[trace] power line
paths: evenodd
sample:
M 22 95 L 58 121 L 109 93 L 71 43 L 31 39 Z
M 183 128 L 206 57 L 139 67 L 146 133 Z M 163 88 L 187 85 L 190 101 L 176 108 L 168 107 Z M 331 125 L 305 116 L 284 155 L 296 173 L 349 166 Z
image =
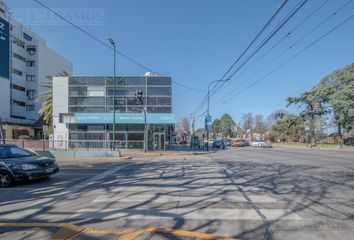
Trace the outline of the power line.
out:
M 257 52 L 265 46 L 265 44 L 269 42 L 281 28 L 283 28 L 288 21 L 305 5 L 308 0 L 303 0 L 302 2 L 300 1 L 288 14 L 285 18 L 283 18 L 276 28 L 270 33 L 268 35 L 264 41 L 258 45 L 258 46 L 246 59 L 228 78 L 232 78 L 251 58 L 257 54 Z M 226 82 L 222 82 L 220 86 L 213 92 L 212 91 L 211 96 L 214 94 L 221 88 L 226 84 Z M 206 103 L 202 103 L 201 106 L 202 106 Z
M 236 60 L 229 68 L 223 76 L 213 87 L 210 91 L 212 92 L 217 86 L 225 77 L 239 61 L 249 49 L 262 34 L 265 30 L 279 13 L 284 7 L 288 2 L 288 0 L 285 0 L 281 5 L 275 12 L 267 22 L 257 34 L 246 48 Z M 205 104 L 208 97 L 208 95 L 206 95 L 201 102 L 193 112 L 193 115 L 199 111 L 203 106 Z
M 353 0 L 349 0 L 343 5 L 335 11 L 322 21 L 306 33 L 299 39 L 294 43 L 287 48 L 285 49 L 277 55 L 270 61 L 266 64 L 258 71 L 251 77 L 247 79 L 244 83 L 251 79 L 257 75 L 261 72 L 267 67 L 275 61 L 277 60 L 287 52 L 292 49 L 303 40 L 311 34 L 316 30 L 327 22 L 332 18 L 335 16 L 344 9 L 345 9 L 346 6 L 350 4 Z M 230 92 L 230 93 L 238 89 L 236 89 L 236 88 L 231 91 Z M 240 84 L 242 85 L 237 86 L 237 88 L 238 88 L 244 84 Z M 253 64 L 257 62 L 260 59 L 257 59 L 257 61 L 253 63 Z M 223 102 L 223 101 L 224 100 L 220 101 Z
M 115 51 L 113 47 L 104 41 L 103 41 L 87 31 L 61 15 L 38 0 L 34 0 L 35 2 L 55 15 L 69 24 L 75 28 L 93 39 L 99 43 L 110 49 L 129 61 L 146 70 L 152 72 L 157 73 L 157 72 L 146 66 L 142 64 L 118 50 Z M 180 83 L 173 80 L 172 81 L 172 82 L 181 87 L 198 92 L 204 92 L 204 91 L 190 87 Z
M 266 74 L 257 80 L 253 82 L 245 88 L 240 91 L 232 96 L 232 98 L 230 98 L 224 101 L 223 104 L 227 103 L 226 102 L 231 100 L 238 96 L 252 87 L 263 80 L 270 75 L 279 69 L 298 56 L 305 51 L 313 46 L 327 36 L 333 32 L 346 23 L 354 17 L 354 14 L 353 14 L 337 25 L 311 43 L 294 55 L 279 65 L 271 71 Z
M 275 30 L 268 34 L 267 38 L 259 45 L 257 49 L 253 51 L 241 65 L 228 77 L 231 78 L 246 64 L 247 64 L 252 57 L 265 46 L 265 44 L 269 42 L 275 35 L 291 18 L 305 5 L 308 0 L 303 0 L 303 1 L 298 3 L 292 10 L 278 25 Z M 225 81 L 216 91 L 218 90 L 226 84 Z

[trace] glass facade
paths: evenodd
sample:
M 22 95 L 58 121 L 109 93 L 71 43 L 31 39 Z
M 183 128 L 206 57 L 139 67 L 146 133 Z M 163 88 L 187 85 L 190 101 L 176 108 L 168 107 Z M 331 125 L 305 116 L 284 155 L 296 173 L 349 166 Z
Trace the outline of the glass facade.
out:
M 172 82 L 171 77 L 161 77 L 157 76 L 151 77 L 116 77 L 114 80 L 116 85 L 113 88 L 113 77 L 69 77 L 69 101 L 68 114 L 83 113 L 113 113 L 113 98 L 115 95 L 115 109 L 116 113 L 143 113 L 143 108 L 140 102 L 136 99 L 135 95 L 138 90 L 143 91 L 143 103 L 148 113 L 172 113 Z M 110 146 L 110 142 L 113 138 L 113 124 L 93 124 L 72 123 L 68 124 L 69 132 L 70 147 L 79 148 L 106 148 Z M 116 124 L 116 137 L 118 148 L 135 149 L 144 149 L 144 124 Z M 173 129 L 173 124 L 148 124 L 148 150 L 164 150 L 170 147 L 170 141 Z

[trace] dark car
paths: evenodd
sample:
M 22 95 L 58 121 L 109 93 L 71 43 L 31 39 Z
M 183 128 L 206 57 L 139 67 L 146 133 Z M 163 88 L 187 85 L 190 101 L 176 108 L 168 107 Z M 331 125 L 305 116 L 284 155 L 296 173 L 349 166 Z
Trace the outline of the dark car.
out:
M 231 146 L 232 139 L 228 138 L 227 138 L 223 140 L 224 144 L 227 146 Z
M 216 140 L 218 141 L 214 141 L 212 144 L 213 149 L 214 148 L 218 148 L 225 149 L 225 145 L 223 141 L 221 140 Z
M 246 139 L 244 140 L 242 140 L 242 141 L 245 147 L 246 146 L 251 146 L 251 141 Z
M 51 158 L 38 156 L 34 153 L 24 149 L 20 148 L 15 145 L 4 144 L 0 144 L 0 187 L 7 187 L 11 185 L 13 181 L 20 180 L 30 180 L 49 177 L 51 175 L 59 172 L 59 168 L 55 160 Z
M 344 140 L 344 144 L 350 146 L 348 145 L 354 146 L 354 138 L 348 138 Z

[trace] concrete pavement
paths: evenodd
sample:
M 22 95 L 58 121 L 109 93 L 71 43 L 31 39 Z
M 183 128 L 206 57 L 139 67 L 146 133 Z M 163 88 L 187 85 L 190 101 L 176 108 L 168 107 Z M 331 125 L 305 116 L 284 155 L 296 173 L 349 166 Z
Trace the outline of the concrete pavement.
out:
M 117 230 L 135 228 L 153 228 L 183 229 L 227 237 L 246 239 L 351 239 L 354 233 L 354 153 L 289 149 L 279 149 L 235 148 L 209 155 L 183 156 L 154 156 L 118 162 L 96 161 L 63 162 L 61 173 L 49 180 L 18 184 L 13 188 L 1 189 L 0 208 L 0 222 L 55 223 L 71 223 L 82 227 Z M 0 228 L 0 239 L 14 239 L 16 233 L 5 231 Z M 32 233 L 25 239 L 39 239 Z M 42 238 L 47 239 L 48 234 Z

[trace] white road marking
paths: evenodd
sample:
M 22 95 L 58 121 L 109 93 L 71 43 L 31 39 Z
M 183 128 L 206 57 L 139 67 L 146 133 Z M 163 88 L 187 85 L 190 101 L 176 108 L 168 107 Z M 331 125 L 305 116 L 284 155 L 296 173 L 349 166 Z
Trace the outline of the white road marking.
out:
M 195 220 L 261 220 L 261 217 L 252 209 L 199 209 L 187 208 L 165 209 L 120 209 L 83 209 L 71 216 L 71 219 L 83 219 L 87 220 L 96 219 L 104 220 L 121 219 L 127 220 L 130 219 L 166 219 L 179 218 Z M 284 209 L 259 209 L 265 215 L 268 220 L 284 219 L 289 220 L 301 220 L 302 218 L 297 214 Z
M 19 209 L 15 210 L 8 214 L 4 214 L 0 213 L 0 220 L 4 220 L 8 219 L 9 220 L 20 219 L 34 215 L 38 214 L 45 207 L 52 206 L 63 200 L 66 197 L 71 195 L 79 191 L 96 183 L 100 180 L 108 176 L 113 174 L 118 171 L 127 166 L 126 164 L 122 166 L 118 166 L 114 168 L 94 176 L 94 177 L 90 178 L 85 181 L 73 186 L 68 188 L 65 190 L 55 194 L 49 194 L 46 198 L 37 200 L 31 204 L 31 208 L 24 210 Z

